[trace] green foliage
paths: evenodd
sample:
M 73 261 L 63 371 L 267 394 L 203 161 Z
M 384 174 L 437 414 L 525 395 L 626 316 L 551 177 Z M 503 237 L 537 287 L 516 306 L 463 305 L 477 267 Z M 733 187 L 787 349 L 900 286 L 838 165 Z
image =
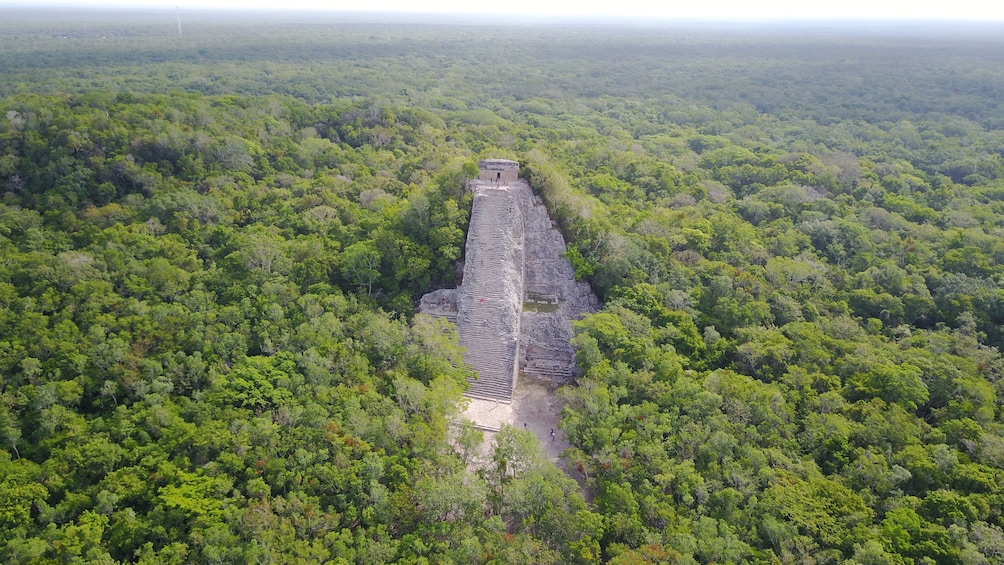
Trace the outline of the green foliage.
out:
M 921 378 L 923 374 L 919 368 L 906 364 L 896 366 L 881 364 L 876 364 L 868 372 L 852 375 L 847 381 L 848 390 L 847 394 L 852 400 L 862 398 L 877 397 L 881 398 L 887 402 L 897 404 L 909 410 L 914 411 L 920 406 L 925 404 L 929 398 L 929 392 Z

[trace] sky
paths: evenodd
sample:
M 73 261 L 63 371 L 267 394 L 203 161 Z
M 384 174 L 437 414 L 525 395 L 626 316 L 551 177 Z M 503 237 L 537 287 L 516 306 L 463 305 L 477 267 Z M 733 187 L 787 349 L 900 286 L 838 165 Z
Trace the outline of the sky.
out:
M 1004 21 L 1004 2 L 989 0 L 843 0 L 822 2 L 809 0 L 498 0 L 494 2 L 463 0 L 201 0 L 197 2 L 189 0 L 0 0 L 0 6 L 46 6 L 164 8 L 188 10 L 211 8 L 281 10 L 297 9 L 306 10 L 411 12 L 465 14 L 484 14 L 503 13 L 507 15 L 609 17 L 692 20 L 749 21 L 806 20 L 913 20 Z

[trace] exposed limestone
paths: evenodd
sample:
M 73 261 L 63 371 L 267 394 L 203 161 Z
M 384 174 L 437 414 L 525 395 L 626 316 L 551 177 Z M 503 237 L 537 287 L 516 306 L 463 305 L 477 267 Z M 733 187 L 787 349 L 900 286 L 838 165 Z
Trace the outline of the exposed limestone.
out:
M 419 307 L 420 312 L 439 317 L 444 317 L 452 322 L 456 322 L 457 316 L 457 289 L 441 289 L 426 294 L 421 299 Z
M 598 301 L 588 284 L 576 282 L 572 263 L 563 256 L 566 250 L 564 239 L 554 227 L 546 209 L 538 197 L 531 196 L 524 215 L 525 235 L 525 286 L 524 303 L 521 318 L 521 369 L 523 373 L 554 381 L 559 385 L 572 377 L 575 366 L 574 351 L 570 343 L 573 336 L 571 321 L 597 309 Z
M 480 427 L 491 432 L 512 421 L 514 389 L 519 372 L 558 385 L 563 384 L 574 375 L 574 351 L 569 342 L 572 336 L 571 320 L 596 309 L 598 301 L 586 283 L 576 283 L 572 265 L 564 256 L 565 241 L 554 228 L 545 208 L 524 179 L 508 182 L 471 181 L 469 186 L 475 195 L 467 241 L 461 288 L 435 291 L 421 298 L 420 312 L 445 317 L 457 324 L 461 345 L 465 347 L 465 359 L 478 374 L 467 393 L 472 400 L 465 415 Z

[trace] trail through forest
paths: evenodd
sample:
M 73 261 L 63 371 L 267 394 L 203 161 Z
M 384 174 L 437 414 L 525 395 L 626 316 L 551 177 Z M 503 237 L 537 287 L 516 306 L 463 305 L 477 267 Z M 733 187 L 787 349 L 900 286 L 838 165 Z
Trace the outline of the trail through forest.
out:
M 533 433 L 550 461 L 574 478 L 578 478 L 561 459 L 562 452 L 569 447 L 569 443 L 558 426 L 560 420 L 563 403 L 556 393 L 557 389 L 553 382 L 526 375 L 521 375 L 514 394 L 513 411 L 514 426 L 522 427 Z

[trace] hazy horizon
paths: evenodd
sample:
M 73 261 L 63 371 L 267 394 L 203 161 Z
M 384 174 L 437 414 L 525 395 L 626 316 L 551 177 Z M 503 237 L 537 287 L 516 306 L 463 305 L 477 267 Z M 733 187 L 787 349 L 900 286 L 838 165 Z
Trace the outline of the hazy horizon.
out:
M 314 0 L 290 0 L 278 4 L 268 0 L 211 0 L 197 4 L 156 0 L 96 0 L 92 1 L 36 0 L 30 3 L 20 0 L 0 0 L 0 8 L 34 9 L 141 10 L 221 11 L 298 13 L 350 13 L 366 15 L 416 16 L 458 18 L 502 17 L 513 20 L 630 21 L 654 23 L 665 22 L 752 23 L 923 23 L 928 24 L 969 22 L 974 23 L 1004 22 L 1004 5 L 989 6 L 970 0 L 963 0 L 951 4 L 936 2 L 871 2 L 859 0 L 821 5 L 787 0 L 766 0 L 757 4 L 736 0 L 719 0 L 681 5 L 665 4 L 656 5 L 643 0 L 623 0 L 617 3 L 594 0 L 575 2 L 542 2 L 530 0 L 511 0 L 504 4 L 474 4 L 457 0 L 429 0 L 418 5 L 402 0 L 373 0 L 362 5 L 344 0 L 325 2 Z

